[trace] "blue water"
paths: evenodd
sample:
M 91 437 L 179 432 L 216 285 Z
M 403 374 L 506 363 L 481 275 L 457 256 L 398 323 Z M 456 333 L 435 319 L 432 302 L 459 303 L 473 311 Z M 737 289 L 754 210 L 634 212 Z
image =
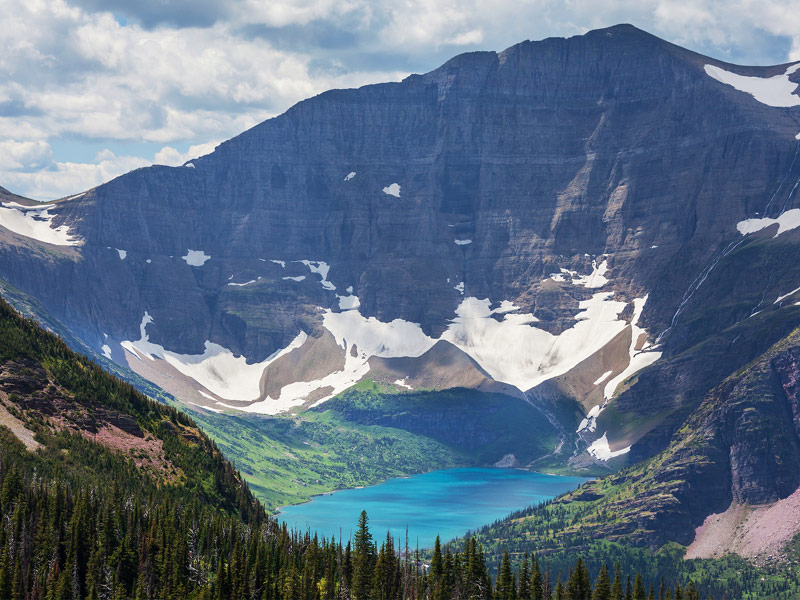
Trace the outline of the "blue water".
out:
M 461 468 L 436 471 L 407 478 L 393 479 L 378 485 L 357 489 L 346 490 L 315 497 L 308 503 L 283 508 L 277 518 L 292 528 L 315 531 L 321 536 L 349 539 L 354 531 L 360 511 L 367 510 L 370 530 L 376 540 L 384 539 L 387 529 L 397 539 L 404 541 L 407 525 L 410 547 L 432 547 L 437 534 L 445 541 L 462 535 L 468 530 L 475 530 L 512 512 L 554 497 L 579 486 L 587 478 L 554 476 L 515 469 L 475 468 Z

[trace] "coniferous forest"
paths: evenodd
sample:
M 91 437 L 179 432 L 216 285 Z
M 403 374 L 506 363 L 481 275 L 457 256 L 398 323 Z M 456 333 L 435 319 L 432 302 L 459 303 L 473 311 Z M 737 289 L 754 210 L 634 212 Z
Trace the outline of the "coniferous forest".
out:
M 388 536 L 374 538 L 364 512 L 352 540 L 319 539 L 311 532 L 290 531 L 269 517 L 213 443 L 184 414 L 146 398 L 129 385 L 114 378 L 0 301 L 0 554 L 0 599 L 16 600 L 114 599 L 318 600 L 483 599 L 514 600 L 694 599 L 702 597 L 691 582 L 686 586 L 642 579 L 642 575 L 604 566 L 592 578 L 582 557 L 566 572 L 554 572 L 542 558 L 504 555 L 494 577 L 483 548 L 473 537 L 443 548 L 438 540 L 432 552 L 424 553 Z

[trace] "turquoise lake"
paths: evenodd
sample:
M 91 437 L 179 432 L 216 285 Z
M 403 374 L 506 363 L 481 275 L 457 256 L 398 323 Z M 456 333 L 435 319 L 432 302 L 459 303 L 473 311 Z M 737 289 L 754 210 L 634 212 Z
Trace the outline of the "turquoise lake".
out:
M 289 526 L 304 531 L 309 529 L 327 537 L 335 536 L 346 541 L 354 532 L 360 511 L 367 510 L 371 534 L 379 542 L 389 530 L 396 539 L 403 540 L 408 526 L 410 547 L 431 547 L 437 534 L 445 541 L 462 535 L 469 530 L 475 530 L 515 511 L 554 497 L 579 486 L 587 478 L 555 476 L 515 469 L 483 468 L 460 468 L 441 470 L 405 478 L 393 479 L 374 486 L 341 491 L 316 497 L 304 504 L 284 507 L 277 518 Z

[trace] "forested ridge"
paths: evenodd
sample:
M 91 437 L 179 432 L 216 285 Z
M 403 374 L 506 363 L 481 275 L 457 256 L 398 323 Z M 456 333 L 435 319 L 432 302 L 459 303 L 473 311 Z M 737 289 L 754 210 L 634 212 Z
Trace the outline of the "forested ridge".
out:
M 565 570 L 554 571 L 542 559 L 504 556 L 494 579 L 482 546 L 473 538 L 443 548 L 440 542 L 425 556 L 388 536 L 375 542 L 363 512 L 353 540 L 318 539 L 312 532 L 289 531 L 268 516 L 218 449 L 184 414 L 150 400 L 67 347 L 60 339 L 21 317 L 0 300 L 0 477 L 0 599 L 18 600 L 112 599 L 321 600 L 415 600 L 484 599 L 489 600 L 700 599 L 693 583 L 685 587 L 642 579 L 641 575 L 603 567 L 592 580 L 582 558 Z

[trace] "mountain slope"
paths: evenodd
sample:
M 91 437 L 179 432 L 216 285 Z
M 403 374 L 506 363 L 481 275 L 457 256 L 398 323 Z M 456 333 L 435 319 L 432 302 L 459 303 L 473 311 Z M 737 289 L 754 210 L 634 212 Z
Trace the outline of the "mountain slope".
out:
M 794 560 L 800 526 L 797 522 L 797 492 L 800 481 L 800 407 L 797 393 L 800 353 L 800 328 L 794 331 L 711 390 L 697 410 L 689 416 L 666 449 L 642 463 L 586 485 L 544 507 L 524 511 L 482 532 L 480 538 L 497 541 L 517 551 L 534 548 L 543 551 L 583 549 L 589 540 L 609 540 L 657 549 L 676 543 L 687 547 L 686 558 L 710 558 L 738 554 L 761 565 L 784 568 Z M 764 319 L 754 318 L 754 327 L 764 326 Z
M 800 164 L 799 65 L 745 67 L 720 63 L 623 25 L 571 38 L 524 42 L 504 51 L 462 54 L 430 73 L 410 76 L 401 82 L 326 92 L 220 145 L 213 153 L 175 168 L 157 166 L 138 170 L 59 203 L 30 207 L 4 202 L 0 208 L 0 277 L 30 297 L 79 342 L 189 403 L 225 413 L 288 415 L 336 407 L 354 385 L 369 380 L 398 392 L 412 388 L 434 406 L 439 393 L 468 386 L 489 401 L 493 393 L 524 400 L 536 410 L 547 444 L 526 457 L 540 468 L 613 470 L 661 455 L 714 389 L 796 329 L 800 316 L 792 303 L 800 281 Z M 752 481 L 752 498 L 773 498 L 769 485 L 737 462 L 731 475 Z M 686 536 L 701 514 L 683 506 L 674 516 Z M 406 408 L 399 403 L 384 421 L 399 424 Z M 372 422 L 380 403 L 357 416 Z M 451 424 L 445 423 L 430 436 L 441 441 Z M 504 452 L 483 458 L 492 465 L 511 452 Z M 716 499 L 701 510 L 717 511 Z

